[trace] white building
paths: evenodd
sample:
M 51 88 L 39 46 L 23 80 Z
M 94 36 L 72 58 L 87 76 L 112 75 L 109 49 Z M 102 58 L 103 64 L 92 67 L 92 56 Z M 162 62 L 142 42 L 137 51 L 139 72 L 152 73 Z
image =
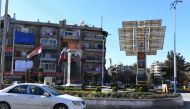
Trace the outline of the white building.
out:
M 161 77 L 166 74 L 166 70 L 165 70 L 167 66 L 166 67 L 165 63 L 157 61 L 153 63 L 152 64 L 150 69 L 150 73 L 154 73 L 154 76 L 160 76 Z

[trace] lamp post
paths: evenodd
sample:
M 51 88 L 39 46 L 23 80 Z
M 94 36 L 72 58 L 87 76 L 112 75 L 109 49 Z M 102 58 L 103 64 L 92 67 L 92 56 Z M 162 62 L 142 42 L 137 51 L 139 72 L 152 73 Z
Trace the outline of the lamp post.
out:
M 1 66 L 0 81 L 0 89 L 3 88 L 3 79 L 4 67 L 5 57 L 5 53 L 6 39 L 7 34 L 8 20 L 8 0 L 6 0 L 5 6 L 5 10 L 4 23 L 3 34 L 2 43 L 1 58 Z
M 102 79 L 101 84 L 103 87 L 104 83 L 104 53 L 105 55 L 104 51 L 105 53 L 104 47 L 105 49 L 105 39 L 103 35 L 102 45 L 103 43 L 102 52 Z
M 176 67 L 176 9 L 177 3 L 182 2 L 184 1 L 179 0 L 175 0 L 175 1 L 171 3 L 171 8 L 175 9 L 174 10 L 174 93 L 178 92 L 177 91 L 176 82 L 177 77 L 176 70 L 177 70 Z

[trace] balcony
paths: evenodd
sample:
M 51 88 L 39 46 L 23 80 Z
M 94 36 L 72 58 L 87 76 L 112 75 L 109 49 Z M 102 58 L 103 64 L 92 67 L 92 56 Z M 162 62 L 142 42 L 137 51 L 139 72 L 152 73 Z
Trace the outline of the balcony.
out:
M 103 39 L 94 38 L 90 37 L 84 37 L 83 39 L 86 41 L 103 41 Z
M 80 30 L 75 30 L 71 31 L 65 30 L 61 30 L 60 34 L 63 39 L 69 39 L 78 40 L 80 37 Z
M 43 49 L 52 49 L 50 50 L 54 49 L 52 50 L 57 50 L 57 45 L 42 45 L 43 47 Z
M 30 45 L 20 44 L 15 44 L 15 47 L 22 48 L 34 48 L 34 45 Z
M 102 63 L 102 60 L 92 60 L 86 59 L 85 62 L 88 63 Z
M 57 38 L 57 35 L 55 34 L 41 34 L 41 37 L 44 38 Z
M 58 59 L 54 58 L 44 57 L 41 57 L 40 60 L 43 61 L 56 61 Z
M 56 70 L 54 69 L 44 69 L 44 72 L 56 72 Z
M 96 52 L 103 52 L 103 49 L 101 48 L 85 48 L 84 46 L 83 50 L 85 51 Z M 105 50 L 104 51 L 105 53 Z
M 102 63 L 102 61 L 101 57 L 97 57 L 93 56 L 95 57 L 91 56 L 93 57 L 88 56 L 87 57 L 83 57 L 85 58 L 85 62 L 88 63 Z
M 64 40 L 65 39 L 69 39 L 78 40 L 79 38 L 79 36 L 72 35 L 68 35 L 66 36 L 62 36 Z
M 20 57 L 16 56 L 13 58 L 16 60 L 26 60 L 28 58 L 24 57 Z
M 84 40 L 91 41 L 103 41 L 104 37 L 103 35 L 92 35 L 84 34 L 83 37 Z
M 84 71 L 89 74 L 98 74 L 102 72 L 100 72 L 88 70 Z

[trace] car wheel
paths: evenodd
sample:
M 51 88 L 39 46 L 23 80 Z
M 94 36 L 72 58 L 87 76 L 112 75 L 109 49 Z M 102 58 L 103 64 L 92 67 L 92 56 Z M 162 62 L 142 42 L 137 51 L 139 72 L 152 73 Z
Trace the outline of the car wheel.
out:
M 54 109 L 68 109 L 68 107 L 64 104 L 60 104 L 56 105 Z
M 5 102 L 0 102 L 0 109 L 11 109 L 9 104 Z

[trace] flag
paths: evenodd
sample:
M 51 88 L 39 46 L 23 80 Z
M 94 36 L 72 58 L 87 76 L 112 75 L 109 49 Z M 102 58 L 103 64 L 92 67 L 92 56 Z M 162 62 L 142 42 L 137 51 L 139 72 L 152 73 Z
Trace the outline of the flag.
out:
M 42 46 L 40 46 L 38 47 L 32 51 L 32 52 L 27 55 L 27 58 L 30 58 L 36 55 L 41 53 L 42 51 Z
M 61 61 L 66 61 L 67 59 L 67 49 L 65 48 L 64 47 L 60 54 L 58 61 L 58 66 L 60 62 Z

